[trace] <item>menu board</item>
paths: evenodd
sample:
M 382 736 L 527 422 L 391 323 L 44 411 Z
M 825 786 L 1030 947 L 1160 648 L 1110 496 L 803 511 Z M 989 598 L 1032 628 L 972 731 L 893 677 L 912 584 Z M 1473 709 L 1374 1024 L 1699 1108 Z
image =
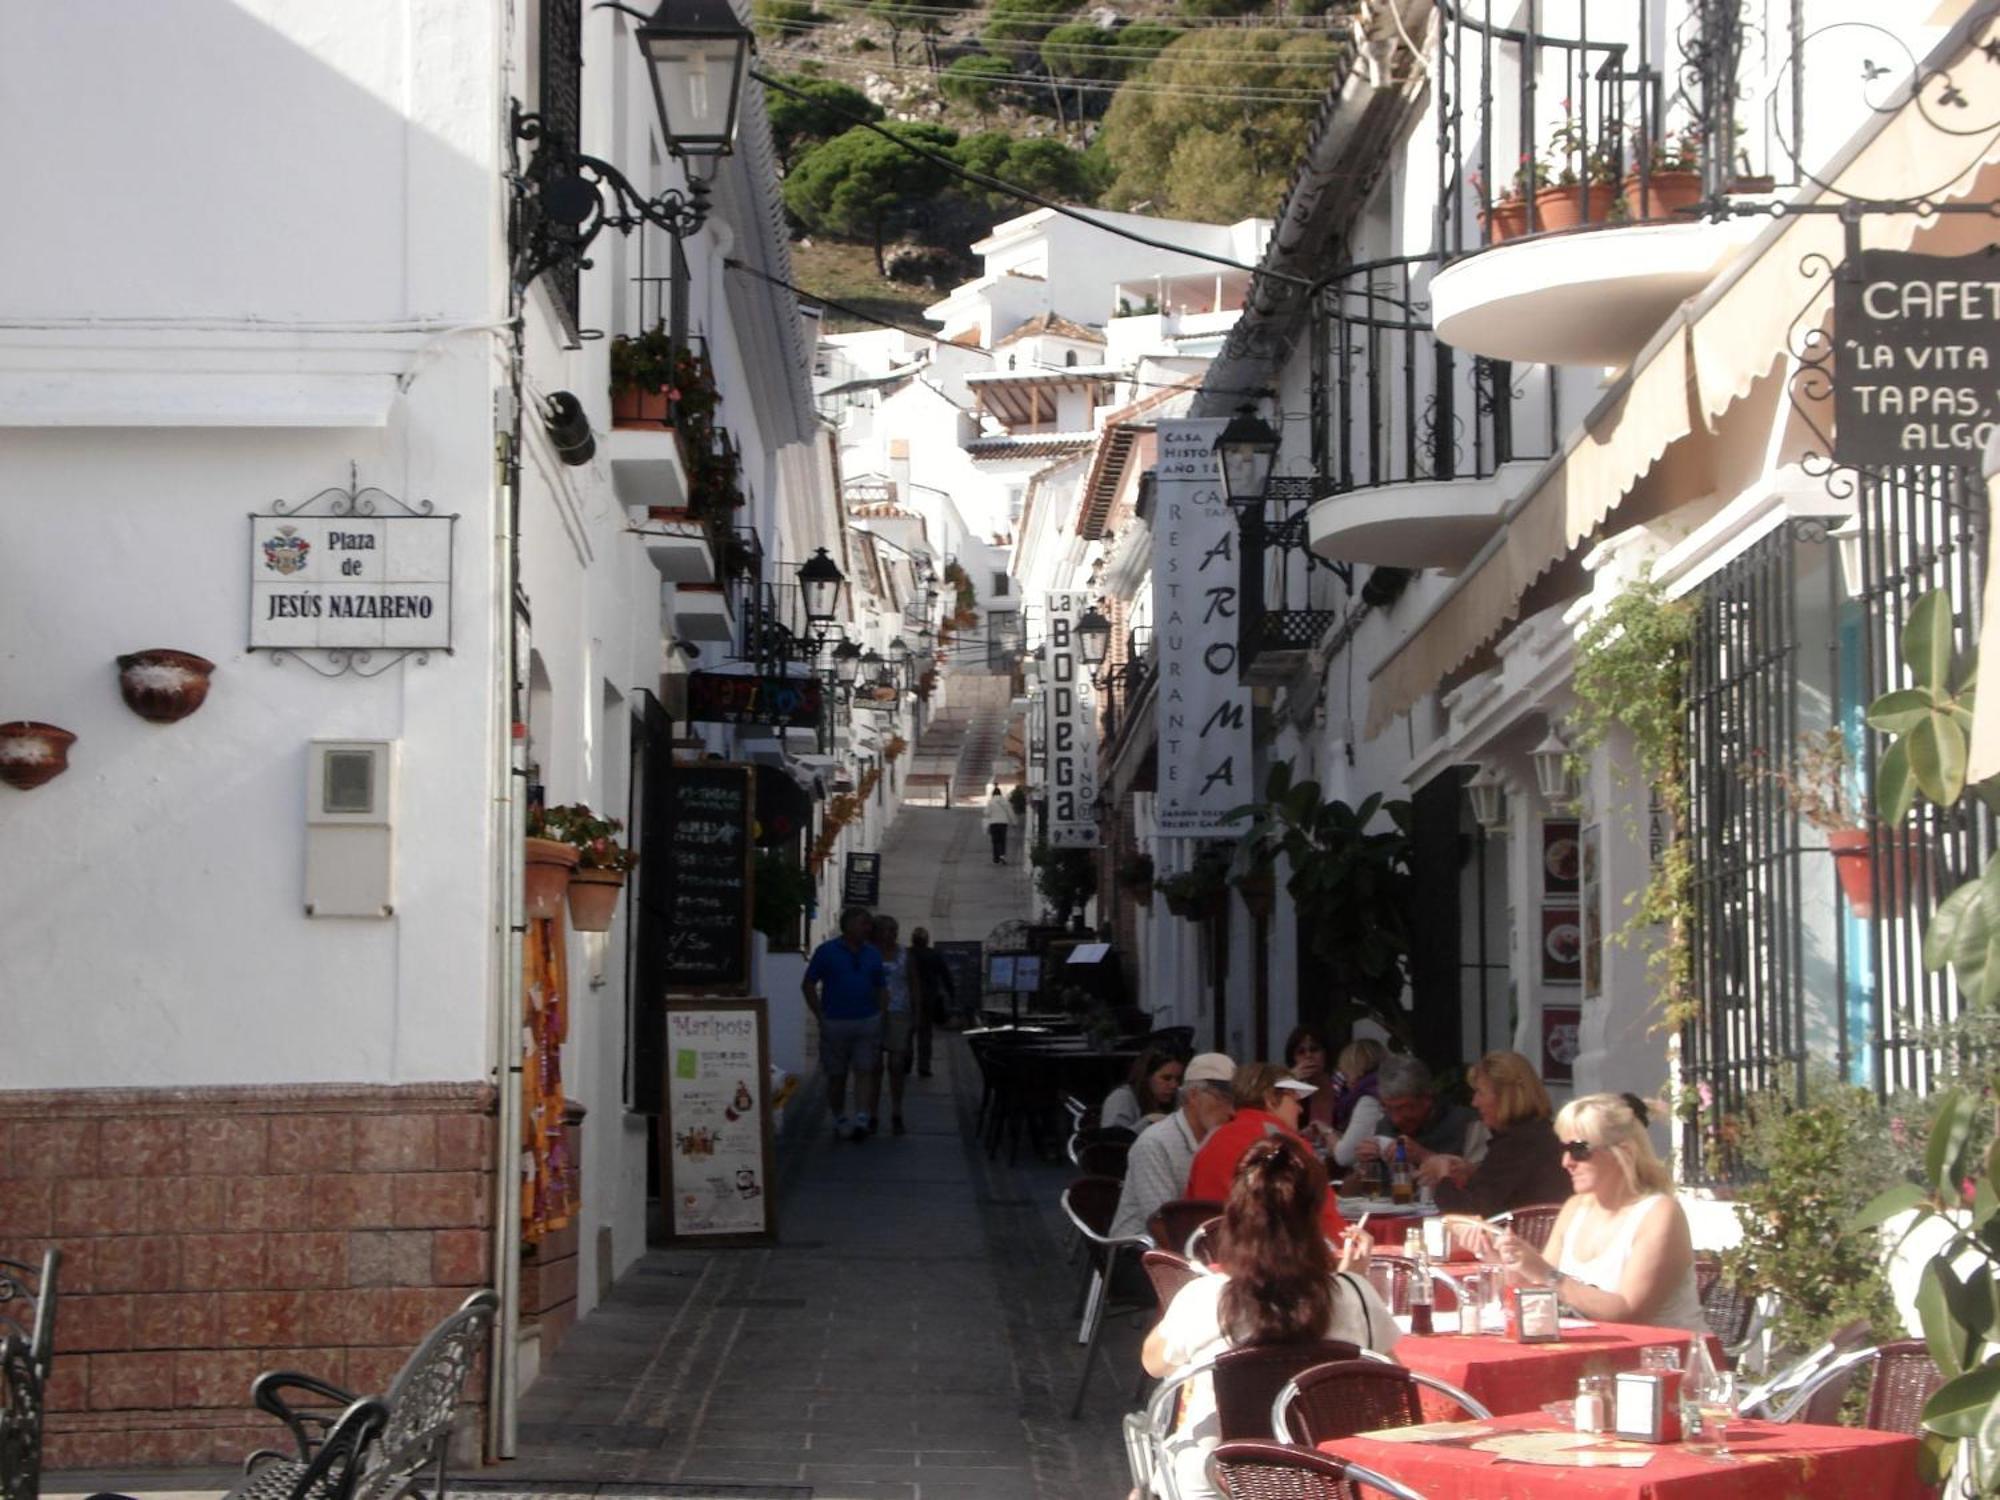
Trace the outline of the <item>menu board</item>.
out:
M 754 805 L 753 767 L 714 763 L 675 766 L 665 783 L 667 840 L 664 850 L 647 849 L 649 857 L 665 870 L 665 890 L 656 908 L 666 922 L 663 959 L 665 986 L 670 991 L 741 992 L 749 983 Z
M 950 971 L 953 979 L 956 1002 L 963 1013 L 976 1010 L 984 994 L 983 971 L 983 944 L 976 940 L 947 940 L 936 942 L 933 946 Z
M 767 1008 L 763 998 L 725 999 L 670 998 L 666 1004 L 666 1074 L 660 1142 L 670 1240 L 723 1244 L 770 1243 L 776 1231 L 773 1179 L 773 1144 L 768 1095 L 769 1078 Z

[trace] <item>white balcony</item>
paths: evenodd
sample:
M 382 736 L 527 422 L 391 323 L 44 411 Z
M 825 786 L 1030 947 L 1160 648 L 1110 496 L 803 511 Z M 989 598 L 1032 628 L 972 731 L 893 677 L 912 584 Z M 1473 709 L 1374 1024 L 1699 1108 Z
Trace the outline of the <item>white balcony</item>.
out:
M 1315 501 L 1307 513 L 1308 543 L 1316 554 L 1329 559 L 1365 565 L 1428 569 L 1454 575 L 1466 565 L 1498 527 L 1503 507 L 1541 466 L 1539 460 L 1502 464 L 1492 477 L 1404 482 L 1347 491 Z
M 641 538 L 649 559 L 664 582 L 672 583 L 714 584 L 719 577 L 712 544 L 706 527 L 685 512 L 642 518 L 634 512 L 633 528 Z
M 1526 364 L 1624 367 L 1681 302 L 1703 289 L 1738 256 L 1767 223 L 1759 216 L 1712 223 L 1637 224 L 1574 231 L 1509 242 L 1450 263 L 1430 281 L 1432 326 L 1440 340 L 1469 353 Z
M 672 607 L 675 631 L 678 638 L 691 641 L 728 643 L 734 640 L 733 618 L 726 592 L 718 585 L 682 584 L 674 587 Z
M 682 509 L 688 504 L 689 485 L 675 430 L 662 426 L 647 427 L 618 427 L 605 436 L 615 490 L 623 505 L 642 512 L 655 507 Z

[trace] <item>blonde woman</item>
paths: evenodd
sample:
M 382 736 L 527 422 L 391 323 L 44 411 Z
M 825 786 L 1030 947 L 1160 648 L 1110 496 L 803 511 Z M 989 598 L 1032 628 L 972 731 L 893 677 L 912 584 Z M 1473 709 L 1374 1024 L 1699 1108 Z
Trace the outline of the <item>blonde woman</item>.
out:
M 1655 1153 L 1646 1133 L 1649 1107 L 1635 1096 L 1604 1093 L 1576 1098 L 1556 1116 L 1555 1127 L 1574 1194 L 1567 1200 L 1550 1234 L 1545 1253 L 1510 1232 L 1495 1236 L 1499 1256 L 1512 1284 L 1554 1285 L 1566 1306 L 1587 1319 L 1706 1332 L 1696 1287 L 1689 1225 L 1674 1195 L 1668 1170 Z
M 1552 1123 L 1553 1105 L 1530 1060 L 1517 1052 L 1498 1049 L 1483 1056 L 1470 1071 L 1473 1107 L 1489 1133 L 1485 1154 L 1476 1164 L 1454 1155 L 1435 1153 L 1424 1159 L 1417 1171 L 1418 1182 L 1434 1184 L 1437 1205 L 1449 1213 L 1472 1213 L 1483 1219 L 1515 1208 L 1565 1201 L 1572 1192 L 1560 1142 Z
M 1378 1068 L 1388 1052 L 1381 1042 L 1363 1037 L 1349 1042 L 1339 1054 L 1331 1091 L 1335 1094 L 1332 1128 L 1314 1131 L 1316 1141 L 1340 1168 L 1353 1168 L 1362 1142 L 1372 1140 L 1382 1129 L 1384 1113 L 1379 1093 Z

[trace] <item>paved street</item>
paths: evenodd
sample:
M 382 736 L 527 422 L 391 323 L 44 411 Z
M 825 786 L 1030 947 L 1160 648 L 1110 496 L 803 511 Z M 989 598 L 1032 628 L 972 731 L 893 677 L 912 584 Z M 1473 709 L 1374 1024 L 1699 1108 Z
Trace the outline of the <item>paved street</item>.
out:
M 855 1146 L 833 1144 L 822 1111 L 790 1133 L 781 1171 L 780 1246 L 765 1251 L 653 1251 L 619 1282 L 610 1300 L 577 1325 L 523 1405 L 521 1458 L 483 1477 L 502 1486 L 682 1485 L 677 1494 L 811 1496 L 818 1500 L 1063 1500 L 1121 1496 L 1127 1487 L 1117 1427 L 1136 1373 L 1137 1330 L 1118 1327 L 1081 1422 L 1065 1415 L 1081 1357 L 1071 1313 L 1076 1271 L 1067 1261 L 1056 1202 L 1068 1172 L 1055 1164 L 989 1165 L 971 1137 L 979 1080 L 963 1041 L 946 1036 L 934 1080 L 912 1080 L 908 1135 Z M 943 938 L 978 936 L 1028 907 L 1019 852 L 1004 872 L 991 864 L 976 810 L 910 809 L 885 846 L 883 907 Z

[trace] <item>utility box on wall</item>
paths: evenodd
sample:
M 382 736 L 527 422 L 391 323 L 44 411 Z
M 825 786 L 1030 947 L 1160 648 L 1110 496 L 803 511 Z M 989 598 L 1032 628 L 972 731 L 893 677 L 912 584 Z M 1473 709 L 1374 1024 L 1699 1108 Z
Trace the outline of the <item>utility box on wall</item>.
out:
M 309 746 L 306 818 L 305 912 L 308 916 L 385 918 L 393 915 L 393 813 L 395 792 L 396 742 L 380 741 L 312 741 Z

